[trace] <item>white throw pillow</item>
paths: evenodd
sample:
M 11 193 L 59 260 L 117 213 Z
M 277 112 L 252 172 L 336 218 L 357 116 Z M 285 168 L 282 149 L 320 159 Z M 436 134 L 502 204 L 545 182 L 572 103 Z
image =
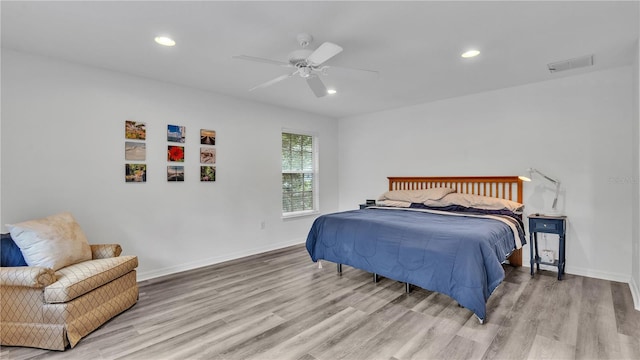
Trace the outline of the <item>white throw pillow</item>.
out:
M 483 196 L 472 194 L 450 193 L 438 200 L 430 200 L 423 202 L 424 205 L 434 207 L 443 207 L 453 205 L 458 205 L 470 208 L 474 208 L 488 210 L 509 210 L 513 212 L 519 212 L 523 210 L 524 205 L 516 202 L 504 199 Z
M 377 206 L 392 207 L 396 207 L 407 208 L 411 207 L 411 202 L 392 200 L 378 200 L 376 204 Z
M 399 190 L 387 191 L 377 199 L 381 201 L 385 200 L 402 201 L 412 203 L 422 203 L 429 200 L 438 200 L 442 198 L 446 195 L 455 192 L 455 190 L 447 187 L 440 187 L 436 188 L 433 188 L 417 190 Z
M 39 219 L 27 221 L 16 224 L 7 224 L 11 237 L 20 249 L 28 265 L 50 268 L 55 271 L 66 266 L 92 259 L 92 253 L 86 237 L 79 225 L 70 213 L 66 212 Z

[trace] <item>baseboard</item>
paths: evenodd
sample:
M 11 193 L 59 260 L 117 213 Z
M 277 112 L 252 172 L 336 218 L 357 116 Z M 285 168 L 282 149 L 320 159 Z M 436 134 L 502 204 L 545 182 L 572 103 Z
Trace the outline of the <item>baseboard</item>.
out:
M 601 271 L 591 269 L 576 267 L 568 267 L 567 265 L 566 272 L 572 274 L 577 275 L 594 278 L 605 280 L 629 283 L 630 279 L 629 274 L 624 274 L 616 273 Z
M 640 286 L 633 277 L 629 283 L 630 290 L 634 301 L 634 306 L 636 310 L 640 311 Z
M 571 274 L 599 279 L 619 282 L 630 283 L 630 279 L 628 274 L 624 274 L 601 271 L 590 269 L 578 267 L 571 267 L 567 266 L 565 270 L 566 274 Z M 540 268 L 546 270 L 553 271 L 557 271 L 557 267 L 549 266 L 545 265 L 541 265 Z M 529 267 L 529 262 L 523 262 L 523 267 Z
M 305 242 L 305 240 L 298 240 L 300 239 L 272 244 L 265 246 L 249 249 L 237 252 L 200 260 L 184 264 L 150 271 L 138 272 L 137 278 L 138 282 L 189 270 L 216 264 L 227 261 L 238 259 L 244 257 L 258 254 L 300 244 Z
M 590 270 L 592 269 L 576 268 L 574 267 L 570 268 L 565 269 L 565 273 L 576 275 L 600 279 L 605 280 L 621 282 L 629 284 L 630 291 L 632 295 L 635 309 L 640 311 L 640 287 L 633 277 L 629 279 L 629 275 Z M 541 269 L 553 271 L 558 268 L 542 265 L 541 264 Z M 529 267 L 528 263 L 522 266 Z

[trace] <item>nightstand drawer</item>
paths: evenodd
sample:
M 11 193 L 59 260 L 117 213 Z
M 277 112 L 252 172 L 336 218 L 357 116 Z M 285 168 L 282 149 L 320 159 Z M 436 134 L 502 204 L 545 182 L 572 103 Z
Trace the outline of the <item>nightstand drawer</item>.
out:
M 561 224 L 559 221 L 555 220 L 550 220 L 536 219 L 533 223 L 533 229 L 529 230 L 531 231 L 557 231 L 561 229 Z

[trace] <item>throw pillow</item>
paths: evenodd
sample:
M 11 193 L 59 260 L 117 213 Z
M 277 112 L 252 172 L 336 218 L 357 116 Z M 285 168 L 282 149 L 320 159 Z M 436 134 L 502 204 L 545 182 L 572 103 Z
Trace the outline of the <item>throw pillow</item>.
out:
M 20 249 L 28 265 L 50 268 L 55 271 L 66 266 L 92 259 L 91 249 L 86 237 L 79 225 L 70 213 L 66 212 L 39 219 L 27 221 L 16 224 L 8 224 L 7 226 L 13 239 Z
M 470 208 L 489 210 L 498 210 L 505 209 L 514 212 L 519 212 L 523 210 L 524 205 L 513 201 L 497 198 L 471 194 L 451 193 L 436 201 L 429 200 L 423 202 L 424 205 L 434 207 L 442 207 L 454 205 L 458 205 Z
M 455 192 L 455 190 L 447 187 L 439 187 L 437 188 L 433 188 L 417 190 L 398 190 L 388 191 L 381 195 L 377 200 L 387 200 L 402 201 L 412 203 L 422 203 L 429 200 L 438 200 L 451 193 Z
M 27 266 L 21 251 L 19 247 L 15 243 L 9 234 L 1 234 L 0 253 L 0 267 L 6 267 Z

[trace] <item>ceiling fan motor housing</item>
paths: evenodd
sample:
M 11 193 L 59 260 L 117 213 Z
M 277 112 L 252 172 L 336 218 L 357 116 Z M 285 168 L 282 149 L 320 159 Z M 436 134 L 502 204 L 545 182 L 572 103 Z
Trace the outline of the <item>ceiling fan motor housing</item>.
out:
M 299 50 L 295 50 L 289 54 L 289 63 L 294 66 L 299 67 L 303 66 L 307 66 L 307 59 L 308 57 L 313 51 L 309 49 L 297 49 Z
M 310 34 L 306 33 L 301 33 L 297 35 L 297 40 L 301 47 L 305 48 L 313 41 L 313 37 Z

